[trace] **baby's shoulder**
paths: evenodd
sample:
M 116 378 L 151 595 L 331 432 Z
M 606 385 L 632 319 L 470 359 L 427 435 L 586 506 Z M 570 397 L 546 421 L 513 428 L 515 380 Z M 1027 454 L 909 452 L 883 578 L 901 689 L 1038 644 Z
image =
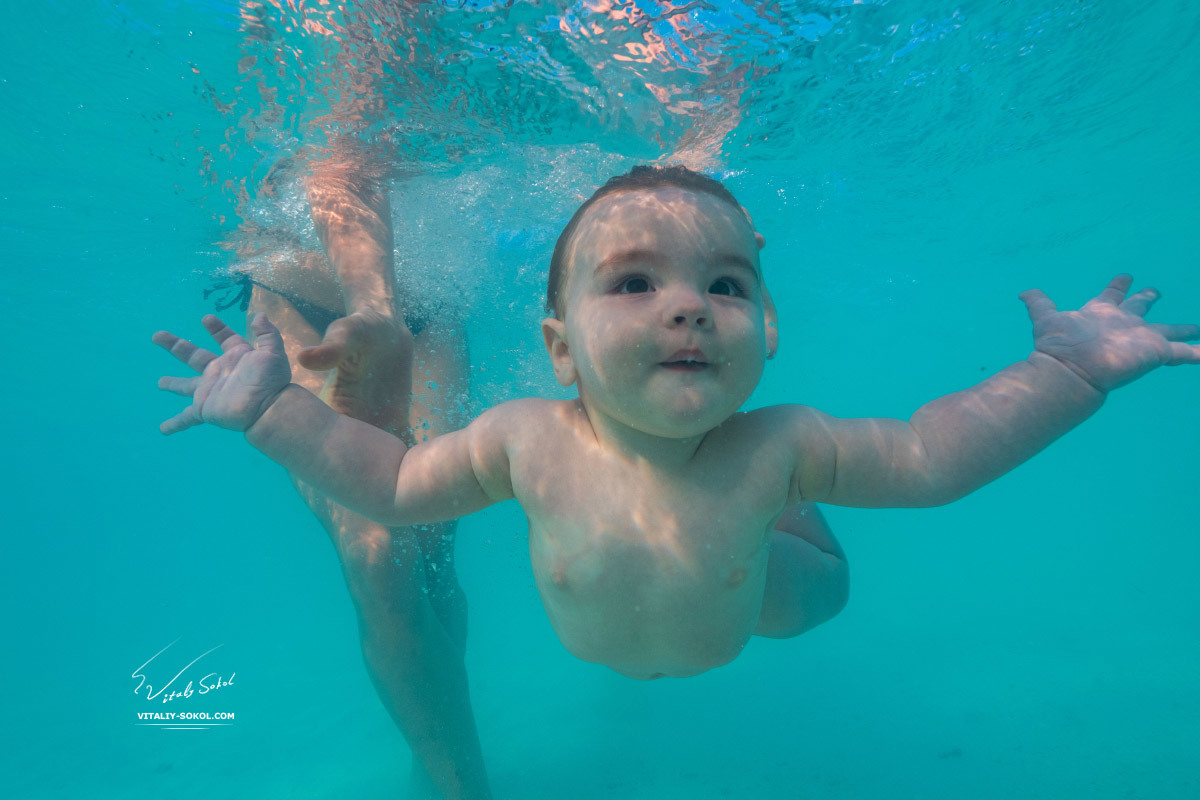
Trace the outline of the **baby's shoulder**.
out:
M 733 433 L 754 456 L 754 460 L 789 475 L 789 502 L 812 497 L 827 489 L 836 468 L 838 419 L 809 406 L 791 404 L 765 407 L 740 415 L 739 428 Z
M 483 412 L 462 433 L 450 435 L 465 435 L 472 465 L 480 484 L 494 500 L 511 498 L 514 494 L 514 480 L 527 471 L 531 454 L 536 454 L 541 448 L 562 438 L 557 426 L 571 413 L 572 403 L 535 398 L 526 398 L 502 403 Z
M 792 404 L 771 406 L 735 414 L 709 436 L 710 452 L 736 457 L 741 454 L 761 462 L 773 464 L 782 469 L 794 469 L 801 460 L 810 463 L 830 453 L 833 442 L 831 435 L 833 418 L 813 407 Z
M 563 427 L 577 425 L 580 412 L 576 402 L 541 398 L 523 398 L 505 402 L 491 408 L 479 416 L 472 425 L 495 432 L 503 436 L 511 446 L 532 440 L 543 440 L 553 436 Z
M 764 407 L 736 414 L 721 427 L 728 430 L 728 434 L 740 438 L 749 438 L 771 441 L 785 441 L 796 436 L 802 436 L 820 429 L 823 421 L 829 417 L 815 408 L 796 404 L 785 404 Z

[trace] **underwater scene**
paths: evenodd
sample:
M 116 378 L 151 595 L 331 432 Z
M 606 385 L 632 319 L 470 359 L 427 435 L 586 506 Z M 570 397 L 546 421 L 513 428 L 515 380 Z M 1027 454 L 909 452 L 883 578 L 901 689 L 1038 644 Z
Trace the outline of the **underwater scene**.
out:
M 694 0 L 381 0 L 342 4 L 318 0 L 49 0 L 8 8 L 0 46 L 0 250 L 8 277 L 0 309 L 11 374 L 3 402 L 5 725 L 0 796 L 14 798 L 819 798 L 1192 798 L 1200 794 L 1200 509 L 1200 350 L 1192 346 L 1200 318 L 1200 5 L 1182 0 Z M 677 167 L 688 183 L 619 190 L 590 205 L 564 236 L 559 306 L 546 297 L 559 237 L 594 191 L 637 166 Z M 680 345 L 633 357 L 651 313 Z M 331 497 L 387 509 L 383 524 L 349 513 Z M 255 346 L 237 339 L 261 310 L 283 333 L 255 324 Z M 923 407 L 960 390 L 949 413 Z

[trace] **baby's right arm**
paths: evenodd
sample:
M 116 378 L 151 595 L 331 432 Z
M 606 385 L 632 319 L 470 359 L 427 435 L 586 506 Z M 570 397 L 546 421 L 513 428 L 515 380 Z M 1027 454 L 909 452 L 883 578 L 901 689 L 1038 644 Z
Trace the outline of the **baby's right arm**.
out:
M 160 426 L 166 435 L 204 423 L 244 432 L 248 441 L 297 477 L 342 504 L 374 520 L 391 525 L 408 525 L 457 518 L 512 496 L 505 453 L 509 413 L 496 408 L 463 429 L 408 449 L 401 440 L 378 428 L 336 413 L 308 391 L 290 382 L 291 373 L 278 330 L 261 314 L 251 322 L 259 345 L 255 348 L 214 316 L 204 318 L 204 325 L 223 349 L 220 357 L 162 330 L 153 340 L 202 374 L 192 378 L 162 378 L 159 387 L 193 399 L 189 407 Z

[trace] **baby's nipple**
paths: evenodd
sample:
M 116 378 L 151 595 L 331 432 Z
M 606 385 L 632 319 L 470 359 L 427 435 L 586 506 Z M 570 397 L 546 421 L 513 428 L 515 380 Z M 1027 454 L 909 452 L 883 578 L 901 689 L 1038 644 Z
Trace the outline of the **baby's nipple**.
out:
M 566 588 L 567 582 L 567 564 L 562 558 L 556 558 L 552 564 L 551 573 L 551 580 L 560 589 Z
M 744 582 L 748 574 L 748 570 L 742 566 L 733 570 L 730 574 L 727 582 L 728 588 L 735 589 L 741 586 Z

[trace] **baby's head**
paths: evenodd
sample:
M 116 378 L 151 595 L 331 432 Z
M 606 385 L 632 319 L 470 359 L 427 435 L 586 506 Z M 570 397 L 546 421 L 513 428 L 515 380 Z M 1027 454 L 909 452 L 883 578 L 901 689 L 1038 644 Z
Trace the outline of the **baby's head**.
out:
M 560 236 L 554 252 L 547 295 L 548 317 L 543 323 L 544 339 L 560 384 L 575 384 L 589 413 L 656 435 L 678 438 L 705 433 L 730 416 L 750 394 L 775 346 L 773 310 L 763 285 L 758 256 L 762 241 L 746 212 L 728 190 L 718 182 L 681 167 L 663 168 L 639 167 L 610 181 L 583 204 Z
M 753 228 L 753 223 L 746 209 L 738 203 L 733 194 L 719 181 L 682 166 L 658 167 L 639 165 L 622 175 L 612 177 L 577 209 L 557 239 L 551 261 L 546 298 L 546 311 L 561 320 L 565 315 L 560 296 L 569 269 L 568 264 L 577 229 L 589 210 L 602 198 L 618 193 L 670 187 L 708 194 L 721 200 L 742 213 Z M 758 249 L 764 244 L 761 234 L 755 233 Z

